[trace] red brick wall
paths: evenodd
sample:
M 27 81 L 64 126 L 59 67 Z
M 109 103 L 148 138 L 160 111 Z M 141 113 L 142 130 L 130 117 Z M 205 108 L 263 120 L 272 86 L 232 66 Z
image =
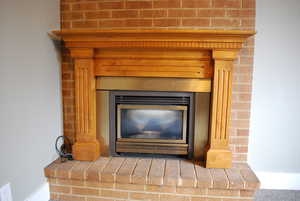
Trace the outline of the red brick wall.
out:
M 255 0 L 61 0 L 61 21 L 62 29 L 251 29 L 255 29 Z M 251 98 L 252 80 L 254 39 L 250 38 L 247 42 L 241 52 L 235 64 L 233 90 L 231 138 L 230 142 L 234 161 L 246 161 L 248 149 L 249 122 Z M 65 133 L 73 142 L 74 138 L 74 83 L 73 66 L 67 52 L 64 51 L 62 70 L 62 74 L 64 111 L 64 125 Z

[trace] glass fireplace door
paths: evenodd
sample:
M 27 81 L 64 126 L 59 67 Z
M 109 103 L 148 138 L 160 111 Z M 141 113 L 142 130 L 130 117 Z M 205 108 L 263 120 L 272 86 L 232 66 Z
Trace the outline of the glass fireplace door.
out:
M 119 104 L 117 107 L 117 141 L 122 142 L 146 142 L 177 143 L 186 143 L 187 121 L 187 106 L 161 105 L 131 105 Z

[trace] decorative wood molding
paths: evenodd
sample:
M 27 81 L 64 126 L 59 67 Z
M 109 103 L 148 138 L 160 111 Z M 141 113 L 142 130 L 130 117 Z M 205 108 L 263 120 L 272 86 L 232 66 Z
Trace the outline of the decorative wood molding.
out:
M 53 31 L 52 33 L 64 40 L 66 47 L 109 48 L 173 48 L 206 49 L 239 49 L 242 47 L 242 43 L 249 37 L 255 33 L 254 31 L 221 30 L 63 30 L 61 31 Z
M 70 50 L 71 57 L 75 59 L 93 59 L 94 55 L 94 49 L 92 48 L 69 48 Z
M 66 47 L 71 50 L 71 56 L 75 59 L 76 123 L 76 142 L 73 148 L 75 159 L 82 160 L 95 160 L 99 155 L 99 144 L 96 138 L 95 121 L 95 80 L 96 76 L 125 77 L 179 78 L 191 79 L 207 79 L 212 80 L 212 87 L 210 135 L 206 157 L 206 167 L 213 168 L 226 168 L 231 167 L 232 158 L 229 146 L 229 128 L 231 108 L 232 78 L 232 71 L 233 61 L 237 56 L 239 50 L 246 39 L 256 33 L 254 31 L 222 30 L 64 30 L 62 31 L 52 31 L 53 34 L 64 41 Z
M 213 59 L 215 59 L 212 95 L 211 118 L 210 132 L 209 143 L 209 148 L 206 157 L 206 167 L 209 168 L 221 167 L 226 168 L 231 168 L 232 155 L 229 147 L 229 134 L 230 120 L 231 106 L 232 84 L 232 71 L 233 61 L 236 57 L 237 53 L 236 51 L 229 50 L 223 51 L 225 50 L 213 50 Z
M 173 77 L 182 78 L 211 78 L 213 69 L 212 66 L 212 59 L 211 52 L 206 50 L 175 49 L 141 48 L 138 49 L 134 48 L 105 48 L 99 49 L 95 52 L 95 76 L 111 76 L 142 77 L 154 77 L 175 78 Z
M 76 142 L 73 146 L 73 155 L 76 160 L 96 160 L 100 155 L 100 150 L 99 143 L 96 138 L 96 92 L 95 83 L 94 68 L 93 49 L 78 48 L 76 49 L 70 49 L 71 55 L 75 60 L 75 116 L 76 124 L 75 122 L 76 134 Z

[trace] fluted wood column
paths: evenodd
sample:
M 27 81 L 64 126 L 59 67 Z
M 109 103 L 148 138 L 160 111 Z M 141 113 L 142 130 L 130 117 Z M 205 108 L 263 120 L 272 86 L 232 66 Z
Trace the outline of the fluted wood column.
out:
M 75 159 L 76 160 L 90 161 L 95 160 L 100 156 L 100 150 L 99 143 L 96 137 L 96 91 L 95 86 L 94 63 L 94 52 L 92 48 L 71 48 L 71 55 L 74 59 L 75 67 L 75 117 L 76 141 L 72 148 L 72 152 Z
M 208 149 L 206 156 L 206 168 L 230 168 L 232 165 L 232 154 L 229 148 L 229 130 L 230 126 L 231 106 L 232 84 L 232 76 L 233 60 L 236 58 L 237 54 L 236 50 L 213 50 L 214 68 L 213 84 L 212 91 L 210 123 L 210 135 Z

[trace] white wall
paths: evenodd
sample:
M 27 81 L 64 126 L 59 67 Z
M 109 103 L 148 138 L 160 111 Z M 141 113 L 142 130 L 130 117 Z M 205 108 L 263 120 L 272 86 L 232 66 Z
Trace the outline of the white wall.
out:
M 300 189 L 300 82 L 300 65 L 299 61 L 300 55 L 300 0 L 257 0 L 257 29 L 255 53 L 254 75 L 253 80 L 253 94 L 249 151 L 249 162 L 253 169 L 257 172 L 262 181 L 263 187 L 290 188 Z M 291 181 L 287 177 L 294 176 L 298 176 L 298 181 Z M 268 184 L 267 180 L 271 181 Z
M 23 201 L 43 186 L 46 181 L 42 169 L 56 157 L 54 147 L 55 138 L 62 133 L 61 101 L 60 80 L 60 72 L 59 56 L 52 42 L 47 35 L 47 31 L 59 28 L 59 0 L 28 0 L 24 1 L 16 0 L 0 0 L 0 187 L 10 181 L 12 187 L 13 201 Z

